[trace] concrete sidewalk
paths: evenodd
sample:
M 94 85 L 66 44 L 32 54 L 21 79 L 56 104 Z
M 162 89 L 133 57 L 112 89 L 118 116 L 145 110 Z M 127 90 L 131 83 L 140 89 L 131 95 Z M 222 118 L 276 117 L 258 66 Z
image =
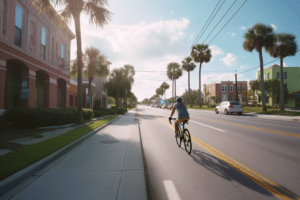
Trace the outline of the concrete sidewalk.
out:
M 101 130 L 91 132 L 92 136 L 84 142 L 43 169 L 31 175 L 32 181 L 28 181 L 21 186 L 4 195 L 1 199 L 38 199 L 129 199 L 147 199 L 147 195 L 140 136 L 138 124 L 138 120 L 134 119 L 135 111 L 129 111 L 128 113 Z

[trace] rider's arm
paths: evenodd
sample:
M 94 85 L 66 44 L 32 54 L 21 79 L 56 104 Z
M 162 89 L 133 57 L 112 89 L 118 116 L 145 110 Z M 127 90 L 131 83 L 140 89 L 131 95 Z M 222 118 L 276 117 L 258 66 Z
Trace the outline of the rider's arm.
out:
M 176 109 L 175 106 L 174 106 L 172 110 L 171 117 L 171 119 Z

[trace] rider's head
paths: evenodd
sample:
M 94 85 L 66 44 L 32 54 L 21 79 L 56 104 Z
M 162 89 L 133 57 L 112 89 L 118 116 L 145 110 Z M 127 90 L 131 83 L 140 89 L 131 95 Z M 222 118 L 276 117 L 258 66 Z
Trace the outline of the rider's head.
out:
M 178 102 L 182 102 L 182 98 L 180 97 L 179 97 L 175 100 Z

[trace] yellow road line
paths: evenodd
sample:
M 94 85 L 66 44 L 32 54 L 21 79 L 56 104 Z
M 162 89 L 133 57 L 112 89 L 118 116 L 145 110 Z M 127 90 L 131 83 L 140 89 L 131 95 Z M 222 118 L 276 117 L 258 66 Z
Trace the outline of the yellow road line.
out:
M 281 199 L 291 199 L 291 198 L 281 192 L 284 192 L 294 197 L 299 200 L 300 200 L 300 197 L 286 190 L 275 183 L 271 181 L 240 163 L 232 158 L 231 158 L 218 150 L 191 134 L 192 140 L 205 149 L 213 154 L 217 157 L 225 162 L 241 173 L 246 176 L 271 193 Z M 156 116 L 159 119 L 173 129 L 174 129 L 174 126 L 173 126 L 164 120 Z
M 242 127 L 254 129 L 259 130 L 266 131 L 270 132 L 277 133 L 281 134 L 286 135 L 297 137 L 300 137 L 300 135 L 288 133 L 277 131 L 271 130 L 260 128 L 248 126 L 239 124 L 232 123 L 224 121 L 221 121 L 213 119 L 206 118 L 197 116 L 193 116 L 195 117 L 207 120 L 215 121 L 219 122 L 233 125 L 237 126 L 241 126 Z

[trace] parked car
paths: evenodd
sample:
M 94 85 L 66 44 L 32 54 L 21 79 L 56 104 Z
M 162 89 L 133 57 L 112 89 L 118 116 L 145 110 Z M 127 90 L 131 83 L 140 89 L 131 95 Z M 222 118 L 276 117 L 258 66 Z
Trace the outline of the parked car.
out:
M 168 106 L 168 109 L 171 109 L 169 110 L 173 109 L 173 108 L 176 103 L 172 103 Z
M 244 112 L 244 108 L 242 104 L 240 102 L 234 101 L 225 101 L 221 103 L 215 107 L 215 112 L 216 114 L 220 113 L 224 113 L 225 115 L 233 113 L 236 113 L 240 115 Z
M 165 103 L 162 105 L 162 109 L 167 109 L 169 104 Z
M 153 103 L 152 102 L 151 107 L 155 107 L 155 104 Z
M 162 106 L 160 103 L 156 104 L 155 108 L 156 107 L 157 108 L 161 108 Z

